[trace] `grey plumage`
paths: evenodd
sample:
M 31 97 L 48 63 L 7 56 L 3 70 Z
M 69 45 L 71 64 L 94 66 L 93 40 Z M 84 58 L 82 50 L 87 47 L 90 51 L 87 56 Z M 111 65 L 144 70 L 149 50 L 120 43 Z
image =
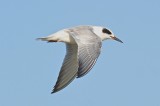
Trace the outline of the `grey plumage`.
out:
M 89 72 L 94 65 L 100 53 L 101 43 L 101 39 L 93 32 L 91 27 L 85 26 L 87 27 L 78 27 L 73 29 L 69 29 L 67 32 L 73 37 L 76 43 L 77 44 L 66 44 L 66 47 L 67 53 L 64 60 L 63 64 L 60 71 L 58 79 L 55 85 L 52 93 L 54 93 L 64 88 L 65 87 L 77 76 L 77 78 L 79 78 L 83 76 Z M 89 29 L 91 30 L 88 30 Z

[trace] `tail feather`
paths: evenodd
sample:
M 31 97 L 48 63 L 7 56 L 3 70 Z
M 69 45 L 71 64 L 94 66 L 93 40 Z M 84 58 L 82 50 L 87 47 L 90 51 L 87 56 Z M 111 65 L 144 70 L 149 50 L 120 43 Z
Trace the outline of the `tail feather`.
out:
M 48 41 L 48 38 L 46 37 L 42 37 L 40 38 L 35 39 L 37 40 Z
M 52 38 L 50 37 L 43 37 L 35 39 L 38 40 L 50 42 L 57 42 L 57 40 L 55 38 L 54 40 L 52 36 Z

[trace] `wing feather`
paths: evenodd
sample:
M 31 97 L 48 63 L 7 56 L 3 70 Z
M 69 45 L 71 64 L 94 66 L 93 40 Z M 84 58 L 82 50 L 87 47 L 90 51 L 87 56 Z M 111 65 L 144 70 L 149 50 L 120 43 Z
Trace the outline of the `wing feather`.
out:
M 78 58 L 79 66 L 78 71 L 77 78 L 81 77 L 87 74 L 92 68 L 95 64 L 97 59 L 99 56 L 101 48 L 102 42 L 99 36 L 98 36 L 94 33 L 92 28 L 88 26 L 81 26 L 83 27 L 79 27 L 72 29 L 69 30 L 69 34 L 74 38 L 78 46 Z M 82 30 L 84 31 L 81 31 Z
M 67 52 L 65 58 L 63 62 L 63 64 L 60 71 L 57 81 L 52 92 L 53 93 L 54 93 L 62 89 L 68 85 L 68 83 L 69 85 L 71 81 L 77 76 L 78 68 L 77 52 L 77 46 L 76 44 L 72 45 L 74 44 L 66 44 L 66 48 Z
M 52 92 L 53 93 L 54 93 L 62 89 L 72 82 L 73 78 L 74 80 L 77 75 L 77 78 L 81 77 L 87 74 L 92 68 L 95 64 L 97 59 L 98 59 L 100 52 L 102 42 L 100 37 L 96 35 L 93 31 L 92 27 L 88 26 L 80 26 L 82 27 L 77 27 L 70 29 L 66 30 L 73 38 L 76 42 L 78 44 L 66 44 L 67 52 L 61 68 L 61 70 L 59 74 L 58 79 L 56 83 Z

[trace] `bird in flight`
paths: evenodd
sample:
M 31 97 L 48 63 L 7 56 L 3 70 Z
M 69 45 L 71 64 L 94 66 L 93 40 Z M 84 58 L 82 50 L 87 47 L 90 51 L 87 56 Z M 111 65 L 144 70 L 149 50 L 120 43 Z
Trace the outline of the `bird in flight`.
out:
M 102 43 L 102 41 L 109 39 L 115 40 L 119 42 L 123 43 L 121 40 L 116 37 L 115 36 L 112 31 L 104 27 L 98 26 L 89 26 L 86 25 L 82 26 L 78 26 L 66 29 L 61 30 L 57 32 L 46 37 L 36 38 L 43 41 L 52 42 L 64 42 L 66 45 L 66 54 L 61 68 L 59 74 L 57 81 L 51 93 L 54 93 L 59 91 L 64 88 L 72 82 L 75 78 L 79 78 L 84 76 L 85 75 L 92 69 L 96 62 L 100 54 Z

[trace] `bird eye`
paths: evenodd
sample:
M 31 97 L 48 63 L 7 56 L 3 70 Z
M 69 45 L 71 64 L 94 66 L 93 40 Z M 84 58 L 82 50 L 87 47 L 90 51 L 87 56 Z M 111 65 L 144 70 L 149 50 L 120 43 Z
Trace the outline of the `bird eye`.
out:
M 102 32 L 105 33 L 112 35 L 110 34 L 112 34 L 111 31 L 107 30 L 109 29 L 103 28 Z

